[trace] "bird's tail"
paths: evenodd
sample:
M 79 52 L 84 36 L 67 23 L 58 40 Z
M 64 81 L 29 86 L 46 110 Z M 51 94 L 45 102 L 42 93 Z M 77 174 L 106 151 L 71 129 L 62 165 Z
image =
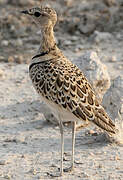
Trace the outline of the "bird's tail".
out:
M 99 127 L 106 131 L 109 135 L 113 135 L 117 133 L 118 130 L 117 129 L 115 125 L 111 119 L 109 117 L 105 111 L 103 107 L 102 107 L 98 109 L 96 109 L 94 115 L 95 113 L 95 119 L 94 117 L 93 123 L 97 125 Z
M 115 125 L 113 122 L 109 117 L 105 111 L 103 107 L 101 107 L 101 108 L 97 110 L 96 108 L 95 113 L 95 117 L 93 121 L 93 123 L 97 125 L 97 126 L 101 128 L 107 132 L 106 134 L 108 135 L 108 139 L 112 142 L 114 142 L 121 145 L 122 143 L 123 145 L 123 123 L 122 118 L 119 118 L 119 121 L 117 118 L 117 123 L 115 120 Z

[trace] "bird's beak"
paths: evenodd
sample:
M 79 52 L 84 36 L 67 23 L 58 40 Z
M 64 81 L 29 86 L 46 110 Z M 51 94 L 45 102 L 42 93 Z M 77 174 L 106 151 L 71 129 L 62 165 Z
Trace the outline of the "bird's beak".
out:
M 28 10 L 25 10 L 21 11 L 21 13 L 25 14 L 29 14 Z

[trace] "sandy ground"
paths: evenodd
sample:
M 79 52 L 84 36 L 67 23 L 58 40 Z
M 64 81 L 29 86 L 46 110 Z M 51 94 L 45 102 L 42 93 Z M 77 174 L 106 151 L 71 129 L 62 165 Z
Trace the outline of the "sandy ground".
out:
M 0 180 L 4 180 L 8 179 L 13 180 L 43 180 L 47 179 L 66 180 L 123 180 L 123 147 L 109 142 L 106 138 L 103 132 L 90 126 L 76 133 L 75 158 L 75 170 L 71 173 L 64 173 L 64 176 L 60 178 L 54 178 L 49 175 L 49 173 L 58 173 L 58 169 L 60 166 L 60 136 L 59 127 L 47 122 L 43 114 L 43 113 L 48 111 L 46 106 L 43 103 L 33 88 L 28 75 L 28 66 L 27 64 L 35 53 L 39 45 L 39 31 L 35 25 L 26 17 L 20 17 L 19 11 L 25 7 L 30 7 L 40 1 L 19 1 L 12 0 L 13 4 L 11 4 L 9 0 L 4 1 L 0 0 L 0 16 L 2 28 L 0 32 Z M 113 16 L 116 21 L 117 25 L 113 24 L 114 31 L 112 32 L 112 28 L 104 30 L 109 32 L 108 37 L 106 34 L 95 37 L 95 30 L 89 34 L 80 33 L 76 27 L 72 34 L 69 31 L 74 23 L 72 21 L 72 17 L 76 18 L 79 14 L 79 10 L 84 7 L 89 13 L 94 14 L 96 10 L 92 7 L 92 11 L 90 11 L 92 4 L 88 1 L 83 1 L 83 6 L 79 7 L 78 5 L 66 8 L 68 7 L 58 1 L 56 8 L 59 7 L 63 12 L 66 24 L 60 22 L 56 28 L 56 36 L 59 47 L 63 49 L 65 54 L 72 60 L 78 57 L 86 51 L 91 50 L 96 51 L 102 61 L 107 66 L 111 81 L 119 75 L 123 77 L 123 53 L 122 49 L 123 45 L 122 16 L 122 9 L 116 12 L 117 17 Z M 71 141 L 71 130 L 65 127 L 65 148 L 64 167 L 70 167 Z M 115 10 L 107 6 L 107 11 L 100 11 L 99 8 L 103 8 L 102 4 L 95 0 L 92 2 L 97 2 L 98 6 L 93 6 L 105 15 L 110 10 Z M 108 23 L 103 26 L 108 28 Z M 52 1 L 54 5 L 56 1 Z M 120 17 L 120 21 L 116 19 Z M 67 18 L 71 19 L 67 22 Z M 86 8 L 86 3 L 89 8 Z M 89 31 L 90 26 L 87 26 Z M 18 1 L 21 4 L 17 4 Z M 4 13 L 7 16 L 3 16 Z

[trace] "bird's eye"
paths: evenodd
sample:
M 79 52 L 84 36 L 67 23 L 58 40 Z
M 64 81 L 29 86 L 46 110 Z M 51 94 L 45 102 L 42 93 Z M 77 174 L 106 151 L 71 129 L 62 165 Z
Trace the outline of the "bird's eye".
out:
M 34 14 L 37 18 L 38 17 L 41 15 L 39 12 L 35 12 Z

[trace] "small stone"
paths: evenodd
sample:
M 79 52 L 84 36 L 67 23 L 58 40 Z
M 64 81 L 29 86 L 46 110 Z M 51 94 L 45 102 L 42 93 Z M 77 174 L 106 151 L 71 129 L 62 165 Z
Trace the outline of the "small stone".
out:
M 122 70 L 123 69 L 123 65 L 119 65 L 118 68 L 120 70 Z
M 80 50 L 82 50 L 84 48 L 83 45 L 79 44 L 75 47 L 78 48 Z
M 11 175 L 8 174 L 3 177 L 6 179 L 11 179 Z
M 5 165 L 6 163 L 6 161 L 4 160 L 0 160 L 0 165 Z
M 92 156 L 94 156 L 94 154 L 92 152 L 88 153 Z
M 112 62 L 116 62 L 117 60 L 116 56 L 112 56 L 110 61 Z
M 15 55 L 14 58 L 15 58 L 15 62 L 19 64 L 22 64 L 23 62 L 23 56 L 21 55 Z
M 88 134 L 94 134 L 95 132 L 93 130 L 89 130 Z
M 38 174 L 37 173 L 35 169 L 33 168 L 29 170 L 29 174 L 30 173 L 34 175 Z
M 22 156 L 21 154 L 21 158 L 26 158 L 25 154 L 23 154 Z
M 123 37 L 123 35 L 121 33 L 117 33 L 119 34 L 116 34 L 116 38 L 119 40 L 121 40 Z
M 77 41 L 78 40 L 78 36 L 72 36 L 71 39 L 71 41 Z
M 115 160 L 119 160 L 121 159 L 117 156 L 116 155 Z
M 65 5 L 69 7 L 70 6 L 72 5 L 73 1 L 74 0 L 64 0 Z
M 102 168 L 103 167 L 100 163 L 98 167 L 98 168 Z
M 0 69 L 0 77 L 3 77 L 4 73 L 2 69 Z
M 108 40 L 111 40 L 112 38 L 112 34 L 107 32 L 103 32 L 95 31 L 92 38 L 96 43 L 99 43 L 103 41 L 104 42 Z
M 1 43 L 2 46 L 8 46 L 9 45 L 9 41 L 5 40 L 4 39 Z
M 14 62 L 14 57 L 13 56 L 9 56 L 8 58 L 8 62 Z
M 95 16 L 91 14 L 92 15 L 88 14 L 83 14 L 81 17 L 81 21 L 78 26 L 79 31 L 83 34 L 90 34 L 94 32 L 92 31 L 94 31 L 96 27 L 95 20 L 96 17 Z
M 106 5 L 110 7 L 112 6 L 116 6 L 117 4 L 116 0 L 103 0 Z
M 5 57 L 4 56 L 0 56 L 0 61 L 5 61 Z
M 82 176 L 85 178 L 90 176 L 85 172 L 82 172 Z
M 22 46 L 23 45 L 23 41 L 21 39 L 17 39 L 16 42 L 16 46 Z
M 97 132 L 96 132 L 93 130 L 89 130 L 88 133 L 88 135 L 97 136 L 98 135 Z
M 68 46 L 72 44 L 73 43 L 69 40 L 66 40 L 64 43 L 64 45 Z

